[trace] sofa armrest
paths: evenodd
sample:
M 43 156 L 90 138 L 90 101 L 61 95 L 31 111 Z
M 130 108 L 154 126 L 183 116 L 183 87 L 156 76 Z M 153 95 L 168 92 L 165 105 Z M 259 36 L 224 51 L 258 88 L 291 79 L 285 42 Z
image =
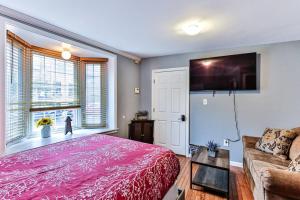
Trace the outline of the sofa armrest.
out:
M 300 199 L 300 173 L 296 172 L 291 172 L 287 170 L 268 168 L 262 168 L 260 172 L 262 184 L 263 184 L 264 189 L 272 193 L 283 196 L 295 199 Z
M 255 148 L 256 143 L 259 139 L 260 137 L 247 136 L 243 136 L 242 139 L 244 148 Z

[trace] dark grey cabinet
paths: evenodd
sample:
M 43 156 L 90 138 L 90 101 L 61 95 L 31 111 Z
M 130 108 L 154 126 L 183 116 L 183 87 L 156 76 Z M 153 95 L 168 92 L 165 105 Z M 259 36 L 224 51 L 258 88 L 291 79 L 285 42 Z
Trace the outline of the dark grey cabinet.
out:
M 153 144 L 153 140 L 154 124 L 154 120 L 132 120 L 130 124 L 129 125 L 129 139 L 142 142 L 147 143 Z

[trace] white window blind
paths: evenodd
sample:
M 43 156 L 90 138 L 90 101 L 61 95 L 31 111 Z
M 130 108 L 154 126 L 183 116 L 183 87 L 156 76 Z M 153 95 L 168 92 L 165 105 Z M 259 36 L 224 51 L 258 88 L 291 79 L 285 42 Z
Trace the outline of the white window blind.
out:
M 68 61 L 60 59 L 34 52 L 32 55 L 32 64 L 31 87 L 31 112 L 53 110 L 65 109 L 78 108 L 80 107 L 79 88 L 79 64 L 75 61 Z
M 6 110 L 7 108 L 6 117 L 6 133 L 5 131 L 6 144 L 13 142 L 22 138 L 26 136 L 26 114 L 29 112 L 26 112 L 26 96 L 25 98 L 26 82 L 25 69 L 28 50 L 23 46 L 14 40 L 8 39 L 6 47 Z
M 82 111 L 82 126 L 84 127 L 93 128 L 106 127 L 107 121 L 107 67 L 106 63 L 85 63 L 85 92 L 84 105 Z

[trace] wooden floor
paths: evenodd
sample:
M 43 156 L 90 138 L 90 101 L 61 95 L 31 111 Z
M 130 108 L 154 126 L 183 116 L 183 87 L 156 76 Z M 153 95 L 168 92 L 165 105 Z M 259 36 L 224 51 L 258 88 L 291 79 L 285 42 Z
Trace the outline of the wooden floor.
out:
M 185 199 L 188 200 L 220 200 L 227 199 L 223 196 L 221 196 L 214 194 L 212 194 L 206 191 L 191 190 L 190 187 L 190 159 L 182 156 L 178 156 L 178 157 L 180 161 L 181 171 L 178 177 L 178 180 L 177 184 L 179 188 L 185 189 L 185 195 L 186 193 Z M 253 200 L 252 192 L 251 191 L 242 168 L 235 167 L 231 167 L 230 170 L 230 200 Z M 192 172 L 196 171 L 195 167 Z

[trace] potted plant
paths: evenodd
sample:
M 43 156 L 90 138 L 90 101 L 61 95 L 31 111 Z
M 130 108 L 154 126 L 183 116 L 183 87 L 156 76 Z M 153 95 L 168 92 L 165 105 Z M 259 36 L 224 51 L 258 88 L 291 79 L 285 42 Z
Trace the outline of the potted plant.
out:
M 46 138 L 50 137 L 51 133 L 51 127 L 53 124 L 53 120 L 51 118 L 47 117 L 46 118 L 42 118 L 37 121 L 36 124 L 37 127 L 43 126 L 43 128 L 41 130 L 41 136 L 42 138 Z
M 219 144 L 215 143 L 212 139 L 212 141 L 208 141 L 207 146 L 206 144 L 208 153 L 209 158 L 210 157 L 214 157 L 215 159 L 216 155 L 216 154 L 218 150 Z

